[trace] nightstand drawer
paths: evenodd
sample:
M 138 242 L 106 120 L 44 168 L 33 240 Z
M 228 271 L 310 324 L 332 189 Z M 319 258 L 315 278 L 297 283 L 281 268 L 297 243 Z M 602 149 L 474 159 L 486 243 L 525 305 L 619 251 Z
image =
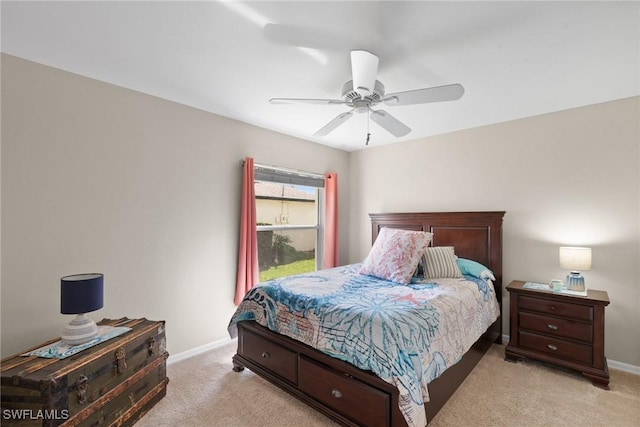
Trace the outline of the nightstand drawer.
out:
M 519 345 L 522 347 L 545 353 L 554 357 L 587 365 L 592 365 L 593 361 L 593 350 L 592 346 L 578 343 L 568 342 L 563 340 L 523 331 L 519 331 Z
M 568 338 L 591 344 L 593 341 L 593 325 L 590 323 L 584 323 L 555 317 L 545 316 L 524 312 L 519 312 L 519 322 L 520 328 L 554 336 Z
M 542 298 L 531 297 L 522 295 L 518 295 L 518 305 L 519 309 L 533 311 L 545 314 L 551 314 L 555 316 L 562 316 L 585 321 L 593 321 L 593 306 L 582 305 Z

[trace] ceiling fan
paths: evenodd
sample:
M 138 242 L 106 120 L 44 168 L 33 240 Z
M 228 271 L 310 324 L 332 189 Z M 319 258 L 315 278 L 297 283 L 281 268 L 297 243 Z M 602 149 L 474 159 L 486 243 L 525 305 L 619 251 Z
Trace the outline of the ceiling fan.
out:
M 351 107 L 349 111 L 341 113 L 316 132 L 313 136 L 326 136 L 352 117 L 354 113 L 367 113 L 370 119 L 396 137 L 406 136 L 411 131 L 409 127 L 384 110 L 376 110 L 372 108 L 381 103 L 389 106 L 418 104 L 456 100 L 462 97 L 465 88 L 460 84 L 453 84 L 386 94 L 384 86 L 377 78 L 379 59 L 376 55 L 364 50 L 355 50 L 351 52 L 352 79 L 344 84 L 342 90 L 342 99 L 273 98 L 268 101 L 274 104 L 305 103 L 309 104 L 344 105 Z M 367 133 L 367 145 L 371 134 Z

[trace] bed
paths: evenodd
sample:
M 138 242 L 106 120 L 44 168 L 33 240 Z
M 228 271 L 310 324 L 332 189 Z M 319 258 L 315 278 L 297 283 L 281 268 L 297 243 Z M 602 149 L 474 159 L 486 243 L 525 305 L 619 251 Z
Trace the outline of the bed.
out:
M 361 357 L 348 357 L 351 353 L 341 352 L 344 346 L 353 340 L 332 334 L 328 340 L 305 339 L 306 329 L 288 315 L 266 318 L 279 292 L 254 288 L 239 307 L 229 326 L 230 335 L 238 337 L 238 348 L 233 360 L 234 371 L 240 371 L 246 367 L 344 426 L 391 426 L 424 425 L 434 417 L 493 343 L 501 343 L 502 257 L 501 229 L 504 212 L 439 212 L 434 213 L 405 213 L 371 214 L 372 240 L 374 244 L 384 228 L 418 231 L 433 233 L 429 246 L 436 247 L 453 246 L 458 257 L 475 261 L 489 268 L 493 273 L 492 287 L 484 290 L 484 298 L 493 300 L 495 320 L 487 328 L 483 324 L 480 338 L 466 346 L 468 351 L 454 360 L 436 366 L 433 376 L 425 361 L 421 370 L 407 380 L 403 375 L 387 377 L 387 372 L 398 372 L 397 363 L 410 363 L 403 360 L 412 358 L 402 348 L 396 353 L 394 348 L 386 347 L 392 356 L 388 366 L 376 361 L 379 355 L 368 353 L 373 363 Z M 343 288 L 359 286 L 373 298 L 379 292 L 392 292 L 387 286 L 390 282 L 368 280 L 357 274 L 360 265 L 351 265 L 316 274 L 314 280 L 325 280 L 325 275 L 344 274 L 348 279 Z M 423 284 L 417 283 L 410 297 L 431 291 L 430 283 Z M 428 402 L 415 406 L 416 389 L 428 393 Z M 284 296 L 288 303 L 293 299 L 298 311 L 306 301 L 296 296 Z M 323 311 L 333 315 L 340 303 L 331 302 L 332 306 L 324 306 Z M 331 289 L 312 288 L 303 284 L 303 288 L 318 289 L 314 292 L 334 294 Z M 456 279 L 468 289 L 474 287 L 471 281 Z M 283 326 L 293 322 L 295 333 L 288 332 Z M 260 307 L 250 315 L 247 306 Z M 476 294 L 481 294 L 481 284 L 477 281 Z M 320 301 L 335 301 L 321 295 Z M 430 356 L 430 362 L 435 362 L 438 357 Z M 404 291 L 405 286 L 392 291 Z M 301 276 L 290 280 L 301 281 Z M 366 342 L 359 347 L 369 347 Z M 459 284 L 452 279 L 452 286 Z

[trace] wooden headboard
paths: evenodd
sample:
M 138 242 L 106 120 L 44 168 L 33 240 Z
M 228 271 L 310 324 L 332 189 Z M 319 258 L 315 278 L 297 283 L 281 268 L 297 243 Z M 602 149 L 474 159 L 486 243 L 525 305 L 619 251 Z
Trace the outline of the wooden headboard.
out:
M 505 211 L 496 211 L 490 212 L 484 211 L 482 212 L 443 212 L 421 213 L 381 213 L 369 214 L 372 225 L 372 244 L 375 240 L 381 227 L 390 227 L 410 230 L 427 231 L 433 233 L 432 246 L 453 246 L 457 256 L 474 260 L 486 266 L 492 270 L 496 278 L 494 285 L 498 302 L 502 307 L 502 221 Z

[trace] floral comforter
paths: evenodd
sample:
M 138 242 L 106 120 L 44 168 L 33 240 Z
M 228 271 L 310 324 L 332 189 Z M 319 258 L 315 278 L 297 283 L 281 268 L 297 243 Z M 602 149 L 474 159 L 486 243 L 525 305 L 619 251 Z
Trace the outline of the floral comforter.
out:
M 499 308 L 492 283 L 465 275 L 463 279 L 439 279 L 402 285 L 358 273 L 360 263 L 269 281 L 255 287 L 247 294 L 230 321 L 227 332 L 233 337 L 237 336 L 236 323 L 243 320 L 252 320 L 276 332 L 307 344 L 331 356 L 348 362 L 361 369 L 370 371 L 398 388 L 400 397 L 400 408 L 409 426 L 426 426 L 426 416 L 423 404 L 429 400 L 427 385 L 460 359 L 499 316 Z

